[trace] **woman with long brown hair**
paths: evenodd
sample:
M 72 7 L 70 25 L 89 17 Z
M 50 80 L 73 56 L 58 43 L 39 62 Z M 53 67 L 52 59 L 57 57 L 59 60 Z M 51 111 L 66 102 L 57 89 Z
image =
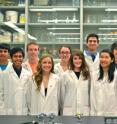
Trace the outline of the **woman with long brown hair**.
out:
M 59 81 L 57 75 L 53 73 L 54 67 L 54 63 L 52 57 L 48 55 L 46 55 L 41 58 L 40 59 L 37 68 L 37 72 L 34 74 L 32 79 L 30 79 L 29 84 L 30 84 L 28 90 L 27 95 L 28 103 L 30 114 L 44 113 L 46 114 L 50 113 L 54 113 L 54 114 L 58 115 L 58 107 L 59 101 L 58 103 L 59 91 L 58 83 Z
M 78 113 L 85 115 L 89 115 L 89 95 L 90 77 L 89 70 L 87 65 L 86 64 L 85 59 L 83 54 L 84 53 L 79 50 L 76 51 L 75 50 L 71 56 L 70 61 L 70 67 L 71 69 L 65 73 L 64 74 L 61 79 L 60 85 L 61 97 L 61 103 L 63 115 L 76 115 Z

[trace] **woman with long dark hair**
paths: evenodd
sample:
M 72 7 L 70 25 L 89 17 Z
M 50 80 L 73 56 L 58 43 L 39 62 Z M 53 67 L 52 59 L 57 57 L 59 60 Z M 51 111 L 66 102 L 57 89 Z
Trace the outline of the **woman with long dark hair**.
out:
M 116 116 L 117 114 L 117 72 L 115 68 L 114 60 L 114 56 L 113 54 L 110 50 L 106 49 L 105 49 L 100 52 L 100 65 L 99 72 L 98 74 L 94 74 L 92 79 L 91 92 L 91 113 L 92 115 L 103 116 Z
M 82 54 L 84 53 L 79 50 L 75 50 L 71 56 L 70 61 L 70 70 L 69 70 L 66 72 L 64 74 L 61 79 L 60 83 L 61 103 L 61 108 L 63 115 L 76 115 L 78 113 L 85 115 L 89 115 L 89 109 L 90 111 L 89 104 L 89 93 L 90 79 L 90 75 L 88 67 L 85 61 L 84 55 Z

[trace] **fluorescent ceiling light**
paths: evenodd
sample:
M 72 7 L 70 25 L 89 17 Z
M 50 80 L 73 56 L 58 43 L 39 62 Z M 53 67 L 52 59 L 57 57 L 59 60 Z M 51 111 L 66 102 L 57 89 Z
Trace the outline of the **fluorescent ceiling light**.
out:
M 64 20 L 59 20 L 56 18 L 57 19 L 49 20 L 39 20 L 40 23 L 76 23 L 80 21 L 78 20 L 66 20 L 68 19 Z
M 50 34 L 55 35 L 79 35 L 81 33 L 54 33 L 50 32 Z
M 49 9 L 30 9 L 30 11 L 34 12 L 43 11 L 41 12 L 46 11 L 53 11 L 51 12 L 56 11 L 77 11 L 79 9 L 77 8 L 51 8 Z
M 104 19 L 106 20 L 102 20 L 102 22 L 117 22 L 117 20 L 110 20 Z
M 106 39 L 104 40 L 109 39 L 113 39 L 111 40 L 116 39 L 117 41 L 117 38 L 98 38 L 101 39 Z
M 111 35 L 116 36 L 117 34 L 113 34 L 109 33 L 110 34 L 99 34 L 97 35 L 104 36 L 113 36 Z
M 56 11 L 77 11 L 79 9 L 77 8 L 52 8 Z
M 81 28 L 47 28 L 47 30 L 79 30 Z
M 117 28 L 99 28 L 99 30 L 117 30 Z
M 49 11 L 47 12 L 52 11 L 56 11 L 53 9 L 30 9 L 30 11 L 35 12 L 40 12 Z
M 26 34 L 24 30 L 21 29 L 13 23 L 9 22 L 4 22 L 4 24 L 10 27 L 16 31 L 24 35 Z M 37 40 L 38 39 L 34 37 L 29 34 L 28 33 L 28 37 L 33 40 Z
M 68 39 L 66 40 L 75 39 L 81 39 L 79 38 L 55 38 L 58 39 Z
M 105 11 L 117 11 L 117 8 L 106 8 Z

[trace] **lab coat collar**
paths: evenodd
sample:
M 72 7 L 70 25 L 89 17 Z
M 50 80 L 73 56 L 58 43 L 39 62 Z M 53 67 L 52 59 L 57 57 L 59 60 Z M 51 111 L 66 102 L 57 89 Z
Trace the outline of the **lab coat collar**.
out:
M 52 91 L 52 90 L 56 83 L 55 84 L 56 78 L 56 76 L 52 73 L 51 72 L 49 79 L 47 90 L 47 94 L 46 97 L 50 95 Z M 44 98 L 45 96 L 45 91 L 43 83 L 41 85 L 40 93 L 41 93 Z
M 89 60 L 87 61 L 93 62 L 90 54 L 88 53 L 86 52 L 88 51 L 84 51 L 84 56 Z M 96 55 L 95 58 L 94 62 L 99 61 L 99 52 L 98 52 L 94 55 Z
M 78 80 L 76 81 L 81 80 L 83 79 L 82 72 L 81 70 L 79 78 L 79 80 L 73 70 L 70 70 L 71 75 L 73 79 L 74 80 Z
M 28 69 L 31 73 L 32 75 L 33 73 L 31 67 L 29 63 L 29 60 L 28 60 L 24 62 L 23 65 L 26 69 L 27 71 Z M 26 66 L 25 67 L 25 65 L 26 65 Z
M 19 79 L 22 78 L 24 78 L 25 74 L 24 68 L 23 67 L 20 75 L 20 77 L 18 77 L 18 76 L 13 68 L 13 65 L 11 64 L 8 69 L 9 72 L 13 74 L 13 75 Z

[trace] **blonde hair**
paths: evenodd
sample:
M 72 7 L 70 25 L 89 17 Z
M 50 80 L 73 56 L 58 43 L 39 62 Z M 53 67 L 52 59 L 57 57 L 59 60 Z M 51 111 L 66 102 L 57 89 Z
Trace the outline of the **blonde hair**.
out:
M 37 68 L 37 72 L 33 75 L 34 77 L 34 81 L 36 82 L 37 88 L 39 91 L 40 89 L 43 77 L 43 73 L 41 72 L 43 72 L 42 67 L 42 63 L 43 59 L 49 57 L 51 59 L 52 63 L 52 67 L 51 72 L 54 73 L 54 63 L 53 58 L 49 55 L 45 55 L 41 57 L 38 63 Z

